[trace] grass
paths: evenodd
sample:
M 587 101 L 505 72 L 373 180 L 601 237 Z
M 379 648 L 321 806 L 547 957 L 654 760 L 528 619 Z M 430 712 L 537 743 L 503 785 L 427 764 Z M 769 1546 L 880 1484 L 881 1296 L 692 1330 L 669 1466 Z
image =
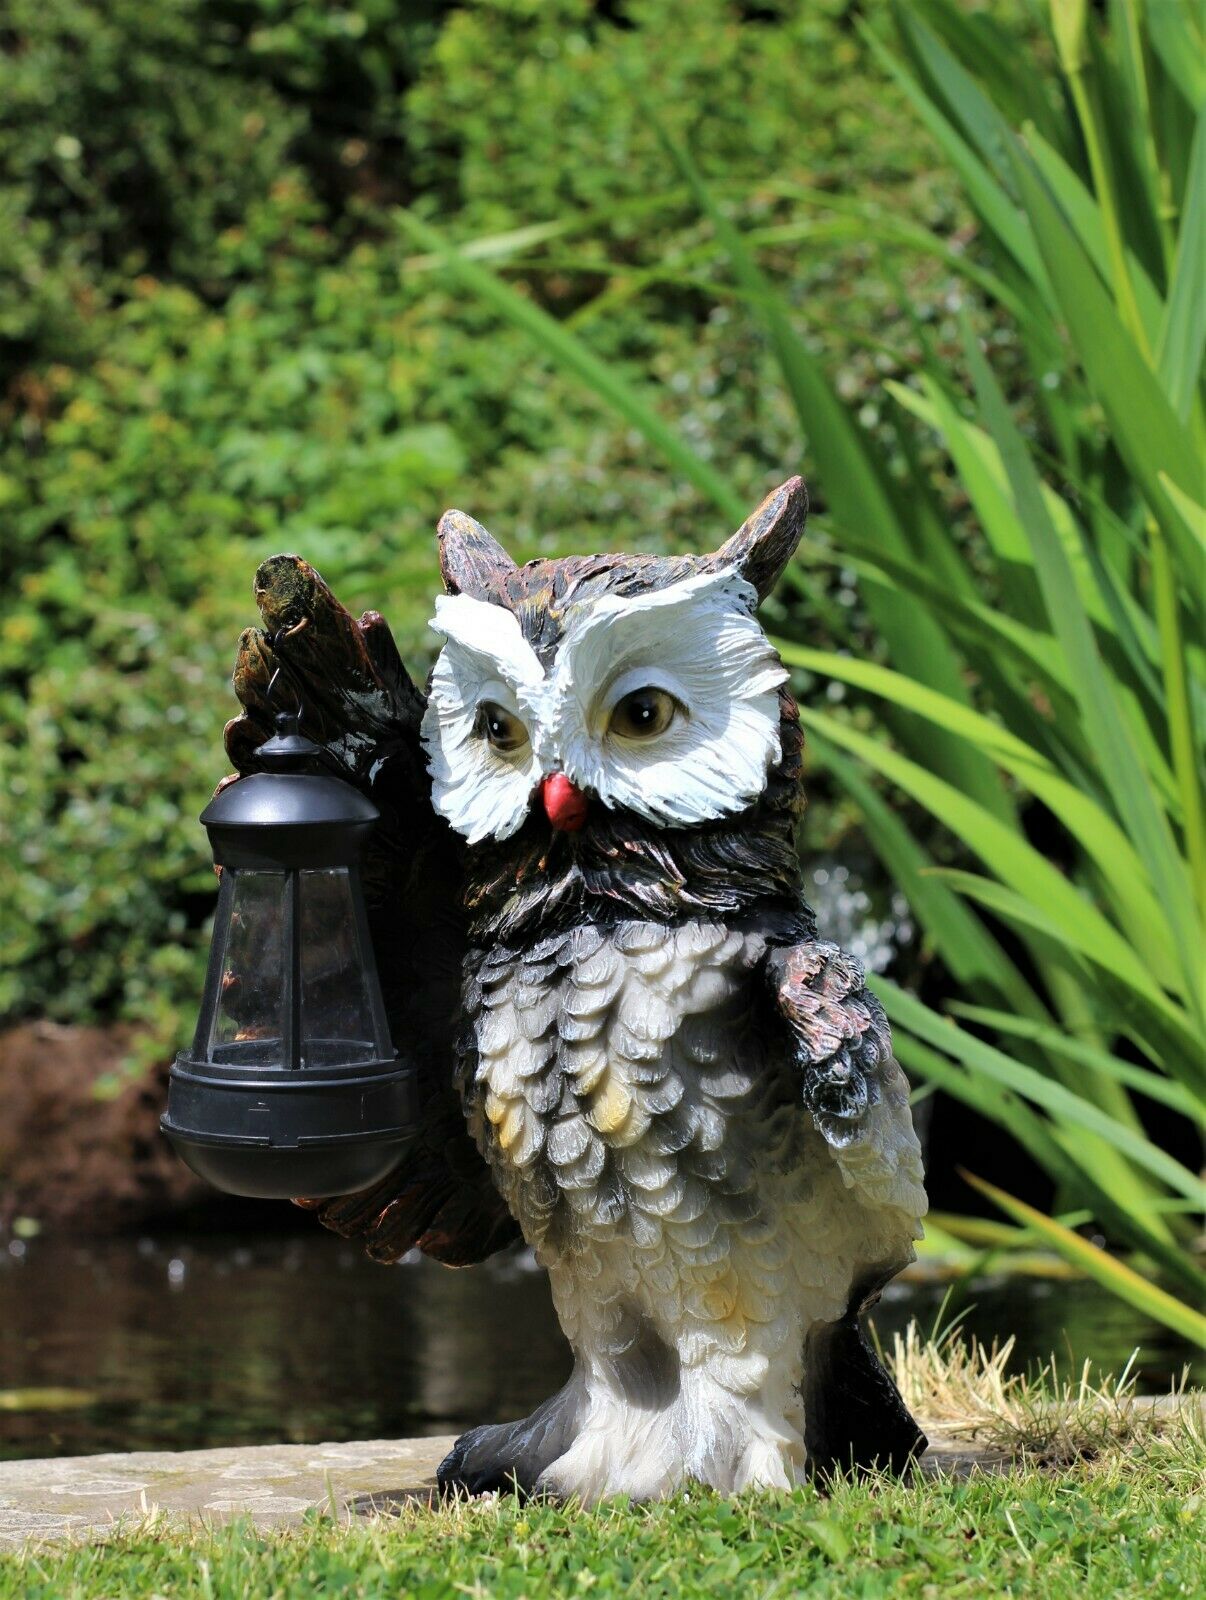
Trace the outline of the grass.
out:
M 1051 1368 L 1031 1379 L 1007 1373 L 1009 1346 L 985 1350 L 954 1336 L 928 1341 L 912 1330 L 891 1353 L 895 1373 L 909 1401 L 944 1427 L 1010 1452 L 1009 1472 L 975 1471 L 966 1479 L 915 1474 L 903 1482 L 872 1476 L 784 1494 L 750 1494 L 729 1500 L 696 1488 L 664 1504 L 636 1507 L 618 1501 L 594 1511 L 496 1497 L 435 1507 L 410 1503 L 393 1515 L 350 1520 L 315 1512 L 299 1527 L 263 1533 L 246 1522 L 180 1529 L 155 1510 L 98 1545 L 35 1546 L 0 1558 L 0 1600 L 154 1600 L 267 1600 L 271 1597 L 329 1595 L 440 1600 L 444 1597 L 639 1594 L 643 1597 L 771 1596 L 1061 1596 L 1195 1595 L 1206 1587 L 1206 1451 L 1200 1397 L 1186 1395 L 1158 1414 L 1135 1400 L 1130 1379 L 1061 1382 Z
M 683 1597 L 738 1593 L 751 1596 L 1003 1595 L 1091 1596 L 1200 1594 L 1206 1579 L 1201 1440 L 1151 1438 L 1137 1447 L 1054 1472 L 1033 1466 L 1011 1476 L 977 1474 L 968 1479 L 841 1482 L 829 1496 L 807 1488 L 788 1495 L 748 1495 L 732 1501 L 696 1491 L 655 1507 L 610 1506 L 591 1512 L 499 1499 L 429 1510 L 411 1506 L 395 1517 L 343 1524 L 316 1515 L 299 1529 L 261 1534 L 246 1524 L 189 1531 L 170 1530 L 153 1518 L 104 1545 L 35 1550 L 0 1560 L 0 1596 L 10 1600 L 89 1600 L 103 1596 L 260 1600 L 279 1595 L 407 1596 L 414 1600 L 461 1596 L 528 1597 L 552 1593 Z

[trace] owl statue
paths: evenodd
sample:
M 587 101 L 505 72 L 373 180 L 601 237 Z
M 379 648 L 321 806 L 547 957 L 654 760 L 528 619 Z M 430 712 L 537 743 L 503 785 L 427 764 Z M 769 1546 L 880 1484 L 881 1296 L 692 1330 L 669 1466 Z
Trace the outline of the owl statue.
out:
M 413 1143 L 388 1179 L 365 1193 L 311 1204 L 324 1222 L 388 1262 L 415 1246 L 453 1265 L 479 1260 L 522 1234 L 544 1268 L 574 1363 L 568 1383 L 521 1422 L 477 1427 L 459 1439 L 438 1473 L 442 1487 L 651 1500 L 697 1480 L 722 1492 L 794 1486 L 807 1475 L 873 1464 L 900 1470 L 926 1443 L 864 1336 L 859 1317 L 912 1256 L 927 1202 L 905 1080 L 859 962 L 822 938 L 802 896 L 794 832 L 803 805 L 801 733 L 785 670 L 755 614 L 798 544 L 808 503 L 802 479 L 780 486 L 716 553 L 700 556 L 603 555 L 515 564 L 480 524 L 453 510 L 439 524 L 443 595 L 432 624 L 442 643 L 425 697 L 410 683 L 379 615 L 353 620 L 299 557 L 274 557 L 256 576 L 266 630 L 244 634 L 235 681 L 245 712 L 228 730 L 228 749 L 244 771 L 266 727 L 265 683 L 278 665 L 306 700 L 308 728 L 377 803 L 384 819 L 366 869 L 374 942 L 396 1038 L 421 1062 L 424 1109 Z

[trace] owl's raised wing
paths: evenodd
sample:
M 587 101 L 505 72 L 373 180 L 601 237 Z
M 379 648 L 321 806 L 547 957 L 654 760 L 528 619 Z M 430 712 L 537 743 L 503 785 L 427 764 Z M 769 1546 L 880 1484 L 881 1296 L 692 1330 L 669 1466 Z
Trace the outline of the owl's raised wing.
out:
M 766 970 L 779 1011 L 791 1032 L 801 1076 L 801 1100 L 857 1202 L 874 1212 L 876 1226 L 867 1230 L 887 1256 L 866 1261 L 854 1283 L 846 1315 L 836 1323 L 814 1325 L 808 1336 L 804 1397 L 806 1446 L 811 1471 L 821 1477 L 856 1466 L 889 1466 L 898 1473 L 928 1444 L 867 1337 L 860 1317 L 878 1298 L 883 1285 L 910 1260 L 926 1207 L 920 1147 L 910 1119 L 907 1081 L 892 1054 L 888 1025 L 880 1004 L 863 988 L 863 965 L 831 943 L 809 940 L 770 952 Z
M 919 1220 L 927 1211 L 920 1146 L 910 1116 L 907 1081 L 892 1053 L 889 1025 L 879 1002 L 865 989 L 863 964 L 830 942 L 809 941 L 771 951 L 766 968 L 778 1007 L 790 1029 L 801 1074 L 801 1101 L 828 1145 L 848 1187 L 863 1205 L 899 1212 L 903 1245 L 920 1234 Z
M 226 749 L 240 775 L 256 769 L 255 749 L 272 733 L 272 712 L 290 704 L 290 690 L 304 708 L 304 732 L 327 749 L 340 774 L 371 797 L 381 814 L 363 862 L 363 880 L 373 945 L 393 1039 L 404 1043 L 417 1065 L 420 1107 L 413 1140 L 390 1175 L 369 1190 L 332 1200 L 298 1201 L 344 1237 L 360 1236 L 374 1259 L 393 1262 L 414 1246 L 451 1266 L 480 1261 L 519 1234 L 469 1134 L 452 1077 L 453 1039 L 458 1020 L 465 933 L 461 908 L 461 846 L 430 805 L 430 782 L 418 737 L 426 700 L 407 674 L 385 620 L 374 611 L 354 620 L 309 563 L 291 554 L 265 561 L 256 574 L 255 594 L 266 628 L 246 630 L 240 640 L 233 683 L 244 713 L 226 726 Z M 278 667 L 285 687 L 268 707 L 268 685 Z

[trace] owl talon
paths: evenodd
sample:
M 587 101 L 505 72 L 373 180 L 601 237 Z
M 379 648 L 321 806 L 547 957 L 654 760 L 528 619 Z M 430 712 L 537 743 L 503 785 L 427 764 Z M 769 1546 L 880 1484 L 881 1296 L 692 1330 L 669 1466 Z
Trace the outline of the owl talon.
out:
M 461 1495 L 476 1496 L 491 1492 L 524 1494 L 524 1490 L 517 1478 L 514 1466 L 505 1463 L 492 1454 L 474 1465 L 475 1447 L 483 1442 L 483 1437 L 495 1431 L 507 1432 L 480 1425 L 461 1436 L 437 1469 L 437 1483 L 440 1493 L 445 1496 Z
M 575 1377 L 528 1417 L 514 1423 L 478 1426 L 460 1436 L 437 1470 L 437 1485 L 442 1494 L 480 1495 L 491 1492 L 514 1493 L 525 1499 L 534 1494 L 540 1474 L 567 1449 L 577 1430 L 583 1395 L 581 1380 Z

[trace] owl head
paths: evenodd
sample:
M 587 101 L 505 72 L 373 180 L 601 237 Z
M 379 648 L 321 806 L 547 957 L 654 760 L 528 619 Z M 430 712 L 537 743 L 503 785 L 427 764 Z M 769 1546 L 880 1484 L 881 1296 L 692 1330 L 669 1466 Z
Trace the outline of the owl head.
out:
M 799 543 L 808 504 L 804 482 L 796 477 L 774 491 L 732 537 L 713 553 L 701 556 L 596 555 L 516 564 L 486 530 L 462 512 L 448 511 L 439 525 L 441 570 L 448 593 L 438 600 L 432 626 L 444 641 L 431 678 L 422 732 L 436 809 L 468 845 L 489 852 L 503 846 L 516 867 L 533 852 L 545 864 L 552 854 L 580 887 L 617 855 L 617 836 L 627 857 L 670 857 L 682 835 L 717 835 L 762 803 L 775 776 L 798 778 L 800 733 L 784 667 L 754 615 Z M 798 802 L 798 782 L 778 783 L 780 811 Z

